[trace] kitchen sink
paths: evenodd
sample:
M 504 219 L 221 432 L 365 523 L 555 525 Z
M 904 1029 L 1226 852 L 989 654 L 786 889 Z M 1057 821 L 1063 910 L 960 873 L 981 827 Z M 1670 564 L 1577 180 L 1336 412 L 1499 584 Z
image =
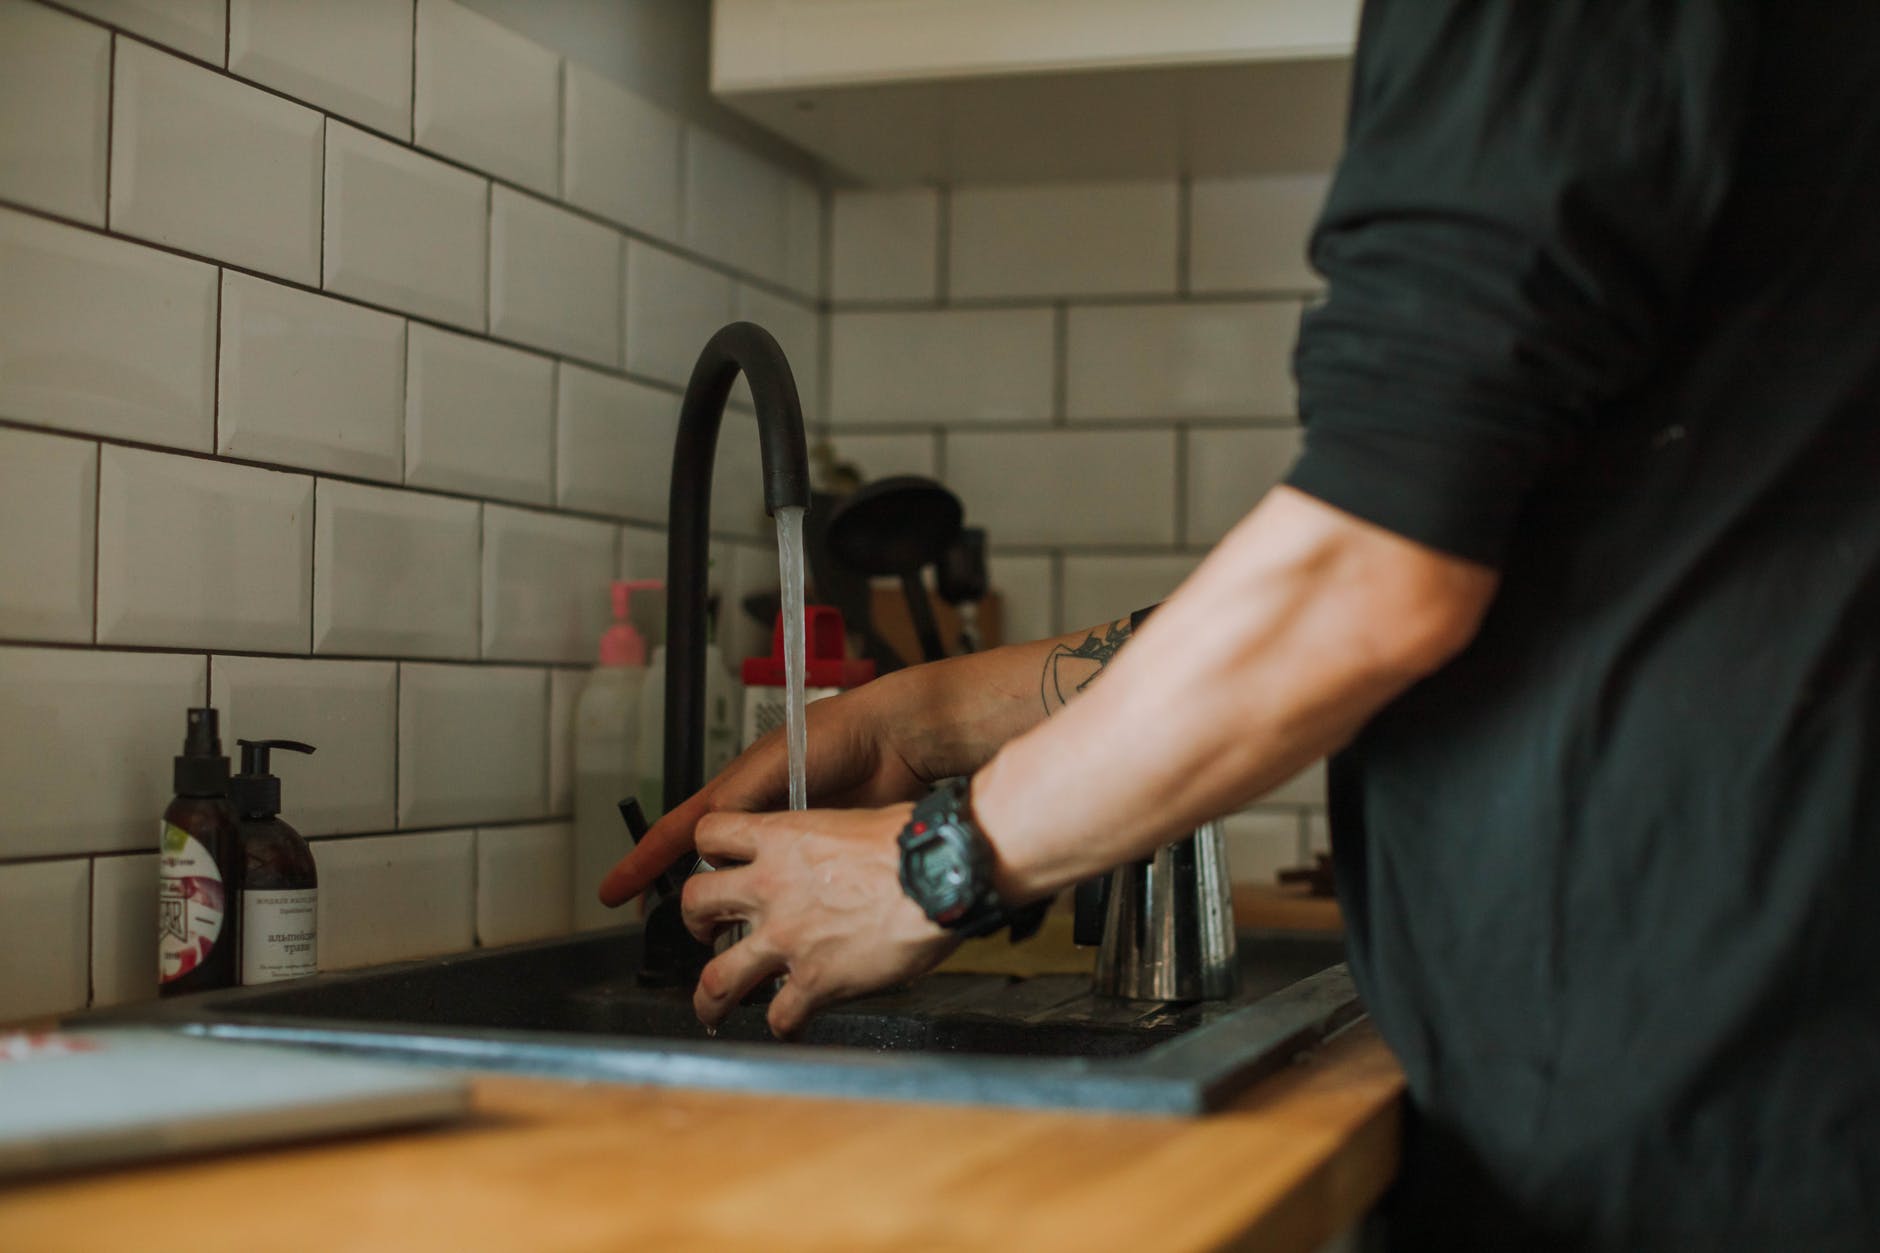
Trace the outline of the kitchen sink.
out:
M 910 986 L 846 1004 L 817 1015 L 798 1039 L 783 1044 L 769 1038 L 762 1005 L 740 1005 L 712 1036 L 693 1018 L 689 988 L 647 988 L 637 981 L 642 933 L 636 926 L 332 975 L 286 984 L 220 991 L 87 1015 L 85 1026 L 136 1022 L 217 1038 L 272 1042 L 437 1065 L 621 1082 L 829 1096 L 1168 1113 L 1203 1113 L 1362 1015 L 1338 938 L 1244 931 L 1240 938 L 1240 991 L 1233 1000 L 1176 1005 L 1094 997 L 1086 974 L 1020 976 L 937 972 Z

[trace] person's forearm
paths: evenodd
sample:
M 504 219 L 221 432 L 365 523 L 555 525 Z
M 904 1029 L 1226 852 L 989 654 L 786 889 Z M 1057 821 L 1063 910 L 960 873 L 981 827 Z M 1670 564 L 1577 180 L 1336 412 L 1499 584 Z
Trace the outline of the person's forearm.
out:
M 1006 745 L 974 778 L 973 809 L 998 851 L 1002 892 L 1018 900 L 1035 898 L 1148 851 L 1208 819 L 1238 808 L 1350 739 L 1378 709 L 1466 644 L 1494 592 L 1495 576 L 1485 568 L 1430 552 L 1287 489 L 1279 489 L 1229 535 L 1190 580 L 1163 606 L 1083 698 Z
M 1130 637 L 1130 622 L 1125 619 L 1056 637 L 1012 645 L 910 668 L 887 677 L 890 686 L 906 684 L 900 691 L 883 690 L 882 698 L 909 712 L 909 727 L 897 738 L 906 755 L 927 765 L 935 778 L 970 774 L 981 768 L 999 749 L 1061 708 L 1100 673 Z

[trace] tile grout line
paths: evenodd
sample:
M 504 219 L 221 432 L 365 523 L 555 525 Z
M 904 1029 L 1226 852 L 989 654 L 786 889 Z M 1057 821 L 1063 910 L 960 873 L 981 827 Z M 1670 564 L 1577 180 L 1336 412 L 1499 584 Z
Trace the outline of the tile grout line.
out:
M 1176 214 L 1175 261 L 1176 265 L 1175 286 L 1177 298 L 1185 300 L 1192 294 L 1192 177 L 1184 174 L 1176 181 Z
M 493 312 L 496 305 L 496 184 L 487 181 L 483 186 L 483 335 L 493 335 L 491 328 L 497 322 Z
M 1074 629 L 1065 622 L 1065 604 L 1066 560 L 1064 550 L 1054 549 L 1049 553 L 1051 591 L 1051 629 L 1054 634 L 1061 634 Z
M 86 870 L 84 948 L 86 985 L 86 1007 L 94 1006 L 97 1002 L 96 965 L 95 961 L 97 913 L 96 900 L 96 858 L 91 856 L 85 856 Z
M 403 731 L 402 676 L 406 664 L 401 660 L 394 664 L 394 691 L 392 740 L 393 746 L 392 799 L 391 821 L 394 832 L 398 829 L 400 818 L 400 794 L 402 783 L 402 764 L 401 760 Z
M 409 122 L 410 136 L 408 141 L 415 150 L 417 141 L 416 113 L 418 90 L 418 8 L 419 0 L 412 0 L 411 33 L 411 67 L 409 113 Z
M 1053 426 L 1062 427 L 1068 423 L 1068 377 L 1069 373 L 1068 352 L 1068 332 L 1069 302 L 1060 301 L 1052 307 L 1052 358 L 1051 405 Z
M 317 275 L 320 288 L 324 292 L 327 281 L 325 262 L 329 208 L 327 198 L 327 174 L 329 163 L 330 118 L 323 115 L 321 126 L 320 155 L 320 187 L 319 192 L 320 220 L 318 236 L 318 250 Z
M 936 190 L 936 228 L 934 290 L 933 309 L 943 309 L 951 306 L 950 277 L 952 218 L 952 188 L 942 184 Z
M 1188 508 L 1191 486 L 1189 480 L 1189 429 L 1185 424 L 1177 423 L 1174 427 L 1175 445 L 1173 475 L 1174 540 L 1177 548 L 1185 548 L 1189 542 L 1187 521 L 1189 512 Z
M 214 314 L 215 338 L 212 365 L 212 389 L 211 393 L 212 431 L 210 453 L 212 457 L 221 455 L 220 431 L 221 385 L 221 372 L 224 296 L 227 274 L 226 270 L 218 268 L 216 276 L 216 305 Z
M 107 92 L 104 195 L 105 199 L 103 221 L 106 232 L 111 228 L 112 204 L 111 198 L 113 177 L 115 131 L 115 120 L 117 109 L 115 78 L 117 59 L 117 36 L 113 31 L 107 38 Z
M 307 656 L 312 658 L 314 647 L 313 631 L 317 612 L 317 589 L 319 517 L 318 492 L 321 479 L 315 476 L 310 494 L 308 639 Z
M 93 507 L 92 582 L 91 627 L 91 645 L 99 644 L 100 615 L 99 604 L 102 516 L 103 485 L 102 480 L 102 459 L 104 444 L 94 442 L 93 490 L 94 498 Z

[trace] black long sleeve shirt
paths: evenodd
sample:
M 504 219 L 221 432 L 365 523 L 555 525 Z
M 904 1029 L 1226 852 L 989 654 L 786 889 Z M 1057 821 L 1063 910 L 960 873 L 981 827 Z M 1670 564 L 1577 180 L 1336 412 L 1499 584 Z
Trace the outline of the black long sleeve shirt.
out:
M 1332 767 L 1333 838 L 1355 969 L 1369 1006 L 1409 1074 L 1413 1111 L 1403 1177 L 1387 1212 L 1395 1248 L 1859 1251 L 1880 1248 L 1880 3 L 1853 0 L 1371 0 L 1362 25 L 1348 146 L 1312 246 L 1329 295 L 1305 316 L 1296 361 L 1307 447 L 1288 482 L 1334 506 L 1436 548 L 1500 568 L 1503 587 L 1473 645 L 1378 716 Z

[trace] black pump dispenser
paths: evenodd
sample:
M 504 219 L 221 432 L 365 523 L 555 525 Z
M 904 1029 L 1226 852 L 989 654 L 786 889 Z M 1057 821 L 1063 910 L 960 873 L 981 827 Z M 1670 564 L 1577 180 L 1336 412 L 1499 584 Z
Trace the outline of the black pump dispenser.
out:
M 281 787 L 279 778 L 270 772 L 270 751 L 278 748 L 310 755 L 316 751 L 313 746 L 293 740 L 259 740 L 237 739 L 241 749 L 241 771 L 230 783 L 230 797 L 242 818 L 268 818 L 277 815 L 281 807 Z
M 228 758 L 222 753 L 217 712 L 214 708 L 188 708 L 186 737 L 183 753 L 174 758 L 174 790 L 178 795 L 193 797 L 217 797 L 226 795 L 230 779 Z

